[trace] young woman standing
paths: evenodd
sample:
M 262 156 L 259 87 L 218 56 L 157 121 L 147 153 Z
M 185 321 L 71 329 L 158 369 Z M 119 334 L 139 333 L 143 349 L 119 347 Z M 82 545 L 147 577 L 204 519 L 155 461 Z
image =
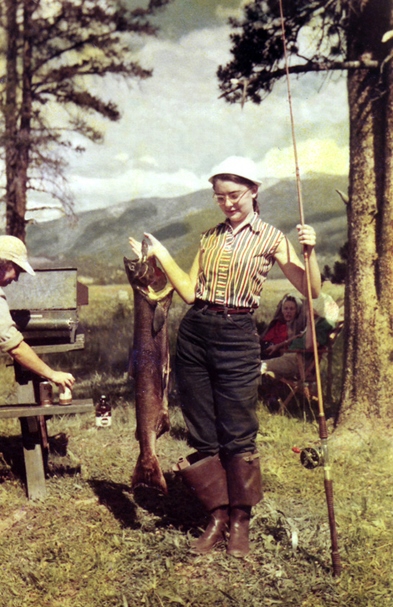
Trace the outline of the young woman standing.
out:
M 260 219 L 257 198 L 259 184 L 255 166 L 249 159 L 232 157 L 222 162 L 209 179 L 213 186 L 213 197 L 227 219 L 202 234 L 199 249 L 189 273 L 184 272 L 173 259 L 165 247 L 151 234 L 144 234 L 149 244 L 149 254 L 157 258 L 174 288 L 185 301 L 192 305 L 180 324 L 177 343 L 176 370 L 183 414 L 196 452 L 187 458 L 187 466 L 180 470 L 181 475 L 210 513 L 210 521 L 204 534 L 193 543 L 193 551 L 205 554 L 229 535 L 227 554 L 243 558 L 249 551 L 249 525 L 251 509 L 262 497 L 261 475 L 256 442 L 258 423 L 256 411 L 258 382 L 260 377 L 260 345 L 253 314 L 258 305 L 264 282 L 275 261 L 299 293 L 307 294 L 305 269 L 292 245 L 282 232 Z M 314 249 L 316 239 L 313 227 L 297 226 L 300 245 L 308 249 L 312 297 L 318 297 L 320 289 L 320 274 Z M 131 237 L 129 241 L 134 253 L 141 255 L 141 244 Z

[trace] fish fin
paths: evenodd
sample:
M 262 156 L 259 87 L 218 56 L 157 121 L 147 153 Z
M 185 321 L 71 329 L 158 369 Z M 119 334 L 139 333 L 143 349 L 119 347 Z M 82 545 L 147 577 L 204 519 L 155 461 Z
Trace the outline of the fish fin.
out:
M 154 431 L 157 439 L 162 435 L 170 430 L 170 420 L 168 411 L 164 410 L 161 414 L 159 418 L 157 419 Z M 135 439 L 139 442 L 140 437 L 139 436 L 138 427 L 138 423 L 135 430 Z
M 153 332 L 157 335 L 164 325 L 165 324 L 166 316 L 165 312 L 159 302 L 157 304 L 154 311 L 153 322 Z
M 169 431 L 170 427 L 170 424 L 169 415 L 167 412 L 163 412 L 163 413 L 161 417 L 158 421 L 156 428 L 156 438 L 158 438 L 165 433 Z
M 161 469 L 157 456 L 153 455 L 142 457 L 141 454 L 138 458 L 136 466 L 133 474 L 131 483 L 132 489 L 139 487 L 146 487 L 154 489 L 164 494 L 168 493 L 167 483 Z

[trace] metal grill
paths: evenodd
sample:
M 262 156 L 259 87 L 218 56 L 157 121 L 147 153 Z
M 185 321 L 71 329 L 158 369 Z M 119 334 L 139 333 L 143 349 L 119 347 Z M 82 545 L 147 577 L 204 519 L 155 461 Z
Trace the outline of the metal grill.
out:
M 36 275 L 32 276 L 26 273 L 20 274 L 18 283 L 12 283 L 4 289 L 13 319 L 27 342 L 39 353 L 58 352 L 76 349 L 82 349 L 84 345 L 84 335 L 78 331 L 79 320 L 78 309 L 81 305 L 88 305 L 88 288 L 77 280 L 77 270 L 72 267 L 62 269 L 48 269 L 36 270 Z

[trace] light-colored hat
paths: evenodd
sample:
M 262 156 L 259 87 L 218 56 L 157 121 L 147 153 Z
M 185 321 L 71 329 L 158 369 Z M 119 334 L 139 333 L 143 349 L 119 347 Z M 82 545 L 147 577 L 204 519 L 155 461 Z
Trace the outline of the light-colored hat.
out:
M 212 175 L 209 179 L 209 183 L 213 183 L 214 176 L 215 177 L 222 174 L 230 174 L 245 178 L 250 181 L 259 186 L 262 183 L 257 174 L 257 168 L 255 164 L 252 160 L 243 157 L 231 156 L 213 168 Z
M 321 317 L 325 318 L 332 326 L 335 326 L 339 316 L 339 307 L 330 295 L 321 292 L 318 298 L 313 300 L 313 308 L 316 313 Z
M 35 273 L 28 261 L 27 254 L 27 250 L 25 244 L 17 237 L 9 235 L 0 235 L 0 259 L 11 261 L 17 265 L 23 270 L 33 276 Z

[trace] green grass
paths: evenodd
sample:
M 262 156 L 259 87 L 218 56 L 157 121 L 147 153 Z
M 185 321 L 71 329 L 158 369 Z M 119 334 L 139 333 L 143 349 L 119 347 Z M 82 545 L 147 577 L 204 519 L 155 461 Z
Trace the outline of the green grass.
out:
M 393 544 L 391 471 L 393 462 L 391 439 L 379 437 L 377 427 L 367 434 L 348 433 L 331 437 L 336 513 L 343 569 L 340 581 L 331 576 L 330 545 L 322 469 L 308 471 L 302 467 L 291 447 L 317 444 L 317 427 L 295 418 L 273 415 L 261 406 L 259 412 L 261 426 L 258 441 L 264 480 L 265 500 L 255 507 L 251 529 L 253 552 L 243 561 L 227 557 L 222 548 L 204 557 L 193 557 L 188 550 L 188 539 L 198 534 L 205 523 L 204 513 L 171 471 L 172 464 L 188 450 L 180 410 L 171 408 L 172 431 L 158 440 L 158 453 L 169 484 L 169 496 L 162 496 L 141 490 L 132 495 L 130 488 L 130 477 L 139 451 L 134 436 L 135 422 L 132 404 L 114 408 L 112 428 L 96 429 L 93 417 L 88 415 L 54 419 L 49 422 L 52 450 L 67 436 L 67 456 L 51 454 L 47 499 L 39 504 L 27 501 L 20 475 L 18 423 L 14 420 L 1 423 L 2 447 L 6 446 L 2 467 L 3 481 L 0 486 L 1 607 L 85 607 L 182 605 L 197 607 L 243 605 L 382 607 L 393 605 L 391 549 Z M 292 546 L 293 531 L 298 533 L 299 542 L 296 551 Z
M 135 438 L 135 415 L 131 382 L 121 370 L 115 373 L 105 368 L 106 360 L 126 358 L 132 333 L 132 304 L 118 297 L 118 288 L 91 288 L 91 304 L 82 312 L 92 340 L 110 329 L 113 316 L 119 320 L 115 339 L 108 345 L 103 341 L 86 348 L 84 364 L 67 359 L 80 373 L 75 394 L 93 395 L 103 391 L 109 394 L 114 409 L 111 428 L 96 428 L 93 415 L 58 417 L 48 422 L 51 449 L 47 482 L 48 496 L 43 503 L 26 500 L 18 420 L 0 420 L 0 548 L 2 557 L 0 571 L 0 607 L 234 607 L 264 606 L 287 607 L 390 607 L 393 603 L 392 571 L 393 523 L 391 474 L 393 462 L 392 435 L 376 423 L 332 431 L 332 421 L 329 425 L 336 516 L 343 571 L 340 579 L 332 578 L 329 531 L 322 470 L 306 471 L 292 447 L 318 446 L 317 423 L 304 421 L 301 411 L 286 416 L 274 415 L 261 403 L 259 410 L 260 428 L 258 439 L 266 498 L 254 508 L 251 528 L 252 552 L 245 560 L 229 558 L 222 547 L 203 557 L 192 556 L 188 549 L 188 539 L 199 534 L 206 523 L 205 512 L 171 471 L 174 462 L 189 451 L 180 409 L 171 404 L 171 431 L 158 440 L 157 449 L 170 491 L 166 497 L 147 490 L 130 491 L 130 479 L 140 449 Z M 271 311 L 287 285 L 273 282 L 269 287 L 264 314 Z M 169 325 L 175 328 L 183 308 L 176 300 Z M 3 371 L 2 387 L 9 378 L 10 368 Z M 336 354 L 336 373 L 341 366 L 339 347 Z M 295 532 L 298 536 L 298 548 L 292 547 Z

